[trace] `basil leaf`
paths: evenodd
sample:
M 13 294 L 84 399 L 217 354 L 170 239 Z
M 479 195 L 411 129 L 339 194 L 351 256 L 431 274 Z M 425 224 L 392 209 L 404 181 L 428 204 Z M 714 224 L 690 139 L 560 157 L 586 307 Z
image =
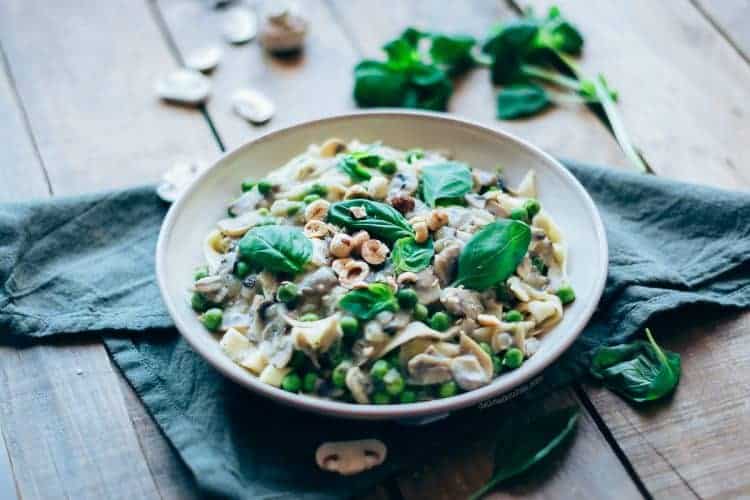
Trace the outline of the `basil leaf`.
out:
M 519 84 L 509 86 L 500 91 L 497 97 L 497 118 L 507 120 L 530 116 L 538 113 L 550 106 L 552 102 L 544 89 L 536 84 Z
M 348 174 L 353 183 L 362 182 L 371 179 L 371 174 L 364 165 L 360 163 L 360 161 L 350 154 L 340 159 L 337 165 L 339 169 Z
M 649 329 L 645 329 L 649 342 L 639 341 L 633 343 L 599 348 L 593 357 L 590 372 L 592 376 L 602 381 L 606 387 L 627 399 L 634 402 L 640 403 L 659 399 L 671 393 L 676 387 L 679 381 L 681 373 L 681 359 L 678 353 L 663 350 L 656 344 Z
M 442 164 L 430 165 L 422 168 L 420 175 L 422 198 L 430 207 L 435 207 L 441 199 L 450 199 L 461 198 L 472 189 L 473 183 L 471 172 L 466 164 L 455 162 L 447 162 Z
M 514 220 L 502 219 L 489 224 L 473 235 L 471 239 L 466 243 L 459 256 L 458 263 L 458 277 L 454 286 L 462 285 L 469 289 L 484 290 L 504 281 L 511 276 L 527 252 L 531 239 L 531 231 L 528 225 L 520 221 Z
M 518 423 L 507 425 L 502 429 L 496 442 L 495 463 L 493 475 L 489 481 L 479 490 L 471 495 L 470 500 L 477 500 L 489 492 L 501 482 L 519 475 L 544 459 L 564 442 L 574 432 L 579 415 L 578 407 L 570 407 L 554 411 L 548 414 L 531 419 L 520 430 Z
M 428 239 L 424 244 L 418 244 L 413 237 L 408 237 L 397 240 L 393 247 L 391 254 L 391 259 L 396 273 L 407 272 L 405 271 L 418 272 L 428 267 L 434 255 L 434 248 L 432 240 Z
M 432 44 L 430 48 L 430 55 L 434 63 L 441 65 L 449 75 L 457 75 L 471 68 L 474 64 L 474 60 L 471 54 L 472 49 L 477 42 L 473 37 L 465 35 L 454 35 L 436 34 L 432 39 Z
M 354 230 L 366 230 L 370 235 L 390 243 L 400 238 L 409 237 L 414 235 L 413 229 L 406 219 L 394 208 L 386 204 L 364 199 L 354 199 L 332 204 L 329 208 L 327 218 L 328 222 Z M 358 219 L 353 217 L 350 210 L 354 207 L 361 207 L 365 209 L 366 214 L 364 218 Z
M 391 68 L 385 63 L 370 60 L 366 60 L 359 63 L 354 70 L 354 76 L 355 84 L 353 94 L 356 104 L 361 107 L 389 107 L 400 106 L 403 101 L 407 88 L 407 82 L 405 75 Z
M 298 229 L 287 226 L 268 225 L 254 228 L 244 235 L 239 244 L 239 255 L 251 263 L 269 271 L 277 272 L 296 273 L 300 272 L 311 257 L 312 251 L 312 242 Z
M 371 320 L 379 313 L 385 311 L 390 311 L 395 312 L 399 310 L 398 302 L 393 291 L 390 286 L 384 283 L 372 283 L 366 288 L 353 290 L 345 294 L 339 301 L 339 307 L 354 316 L 362 320 Z

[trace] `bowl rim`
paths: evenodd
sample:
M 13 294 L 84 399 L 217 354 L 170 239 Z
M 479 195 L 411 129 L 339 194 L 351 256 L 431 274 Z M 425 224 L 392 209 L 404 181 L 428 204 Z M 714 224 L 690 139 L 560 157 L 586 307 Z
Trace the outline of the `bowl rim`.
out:
M 595 311 L 604 289 L 608 270 L 608 245 L 603 223 L 598 210 L 590 196 L 577 179 L 553 157 L 530 143 L 506 131 L 453 115 L 433 112 L 382 108 L 377 110 L 338 114 L 297 122 L 292 125 L 269 131 L 223 154 L 198 176 L 170 208 L 162 223 L 156 247 L 155 271 L 162 299 L 177 329 L 193 350 L 222 374 L 238 384 L 275 401 L 294 408 L 340 418 L 378 420 L 415 418 L 442 414 L 477 405 L 522 387 L 560 357 L 578 337 Z M 526 372 L 519 370 L 517 376 L 498 382 L 496 378 L 491 384 L 448 398 L 405 404 L 381 405 L 346 403 L 289 392 L 261 382 L 254 376 L 246 377 L 224 365 L 234 362 L 220 352 L 208 352 L 196 341 L 192 340 L 191 329 L 169 296 L 165 272 L 168 241 L 177 218 L 194 191 L 215 169 L 239 156 L 257 144 L 306 128 L 329 122 L 378 118 L 395 118 L 404 117 L 441 121 L 456 126 L 467 128 L 512 142 L 533 156 L 540 157 L 568 183 L 583 202 L 586 210 L 594 223 L 594 230 L 599 244 L 598 253 L 602 258 L 591 302 L 586 305 L 569 329 L 568 337 L 548 353 L 546 359 Z

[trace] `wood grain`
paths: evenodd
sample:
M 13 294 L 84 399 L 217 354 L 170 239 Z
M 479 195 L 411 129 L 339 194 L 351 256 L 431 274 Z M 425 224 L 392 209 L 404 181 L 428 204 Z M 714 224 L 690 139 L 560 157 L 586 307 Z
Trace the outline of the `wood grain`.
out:
M 556 156 L 615 166 L 629 167 L 627 162 L 611 135 L 585 107 L 577 105 L 559 106 L 539 116 L 527 119 L 508 121 L 496 120 L 495 96 L 497 91 L 491 84 L 488 70 L 477 69 L 458 82 L 449 106 L 449 112 L 480 121 L 486 125 L 504 130 L 529 141 Z M 378 2 L 379 9 L 368 8 L 369 1 L 331 0 L 338 17 L 354 39 L 354 46 L 358 48 L 363 57 L 383 59 L 380 47 L 387 41 L 397 36 L 406 27 L 413 24 L 423 29 L 440 30 L 450 33 L 465 33 L 473 35 L 480 39 L 484 38 L 492 26 L 501 20 L 515 17 L 515 13 L 501 2 L 483 1 L 442 1 L 440 8 L 436 8 L 434 2 L 424 1 L 396 2 Z M 362 12 L 368 12 L 366 24 L 362 19 Z
M 638 490 L 590 417 L 585 415 L 573 447 L 565 456 L 565 460 L 556 462 L 521 485 L 517 484 L 493 496 L 499 498 L 523 495 L 531 498 L 588 497 L 597 498 L 640 498 Z M 428 2 L 392 2 L 368 14 L 367 29 L 360 29 L 360 14 L 365 8 L 364 3 L 355 1 L 333 1 L 338 18 L 353 38 L 355 45 L 364 56 L 375 56 L 383 42 L 396 35 L 413 20 L 419 20 L 419 27 L 456 32 L 484 33 L 497 19 L 514 15 L 510 10 L 490 2 L 456 2 L 438 9 Z M 527 138 L 555 153 L 579 158 L 591 153 L 600 161 L 625 165 L 621 152 L 606 130 L 594 116 L 582 109 L 558 109 L 538 118 L 521 122 L 503 122 L 500 127 Z M 439 458 L 414 473 L 402 475 L 398 480 L 401 491 L 406 499 L 462 498 L 479 488 L 491 473 L 492 461 L 488 444 L 484 443 L 452 455 Z M 486 72 L 476 71 L 459 85 L 452 102 L 451 111 L 491 126 L 498 126 L 493 109 L 493 91 Z M 552 406 L 577 401 L 571 390 L 545 400 L 543 404 Z
M 692 0 L 698 9 L 715 24 L 716 28 L 722 33 L 735 48 L 739 52 L 743 55 L 746 60 L 750 62 L 750 1 L 746 0 Z
M 537 1 L 521 2 L 544 11 L 552 4 L 558 4 L 564 13 L 578 25 L 587 38 L 581 65 L 590 74 L 603 73 L 620 94 L 620 107 L 625 126 L 655 172 L 667 177 L 727 188 L 746 189 L 750 186 L 750 170 L 746 169 L 747 147 L 750 140 L 750 67 L 688 0 L 661 2 L 642 0 L 586 3 L 567 0 L 559 1 Z
M 556 2 L 565 14 L 580 25 L 588 40 L 583 65 L 604 72 L 621 94 L 620 106 L 633 137 L 656 172 L 680 179 L 740 189 L 750 189 L 750 173 L 744 166 L 749 135 L 747 98 L 750 91 L 750 70 L 735 50 L 689 2 L 617 2 L 594 8 L 570 1 Z M 750 344 L 746 341 L 750 313 L 708 322 L 705 312 L 689 316 L 689 320 L 675 323 L 674 318 L 654 329 L 665 346 L 683 354 L 683 377 L 674 399 L 645 409 L 634 409 L 606 390 L 588 389 L 588 395 L 648 488 L 657 497 L 671 498 L 694 497 L 736 498 L 750 492 L 750 479 L 744 471 L 750 470 L 748 450 L 750 435 L 746 424 L 750 419 L 750 407 L 747 403 L 748 385 L 737 375 L 748 371 L 750 360 Z M 543 9 L 553 2 L 532 2 L 535 7 Z
M 153 80 L 176 65 L 146 4 L 124 0 L 102 3 L 13 1 L 0 3 L 0 38 L 21 108 L 0 115 L 0 130 L 19 130 L 18 117 L 26 118 L 34 140 L 12 142 L 12 152 L 3 149 L 3 158 L 17 156 L 14 178 L 20 183 L 9 190 L 21 192 L 42 161 L 47 168 L 54 194 L 66 194 L 154 181 L 177 155 L 210 157 L 218 152 L 209 128 L 200 112 L 160 104 L 153 96 Z M 0 381 L 3 391 L 3 429 L 19 492 L 25 498 L 55 498 L 182 497 L 182 490 L 175 490 L 174 471 L 180 471 L 174 455 L 159 452 L 152 442 L 161 437 L 136 399 L 126 406 L 122 393 L 131 389 L 121 385 L 101 344 L 95 341 L 65 347 L 39 346 L 19 351 L 4 348 L 0 353 Z M 140 432 L 140 443 L 133 426 Z
M 326 4 L 320 0 L 303 2 L 311 26 L 304 53 L 297 57 L 279 58 L 270 55 L 256 42 L 238 46 L 228 46 L 222 39 L 222 26 L 228 11 L 211 9 L 206 3 L 192 0 L 159 0 L 156 4 L 182 58 L 191 51 L 204 46 L 219 45 L 224 51 L 222 61 L 211 77 L 214 91 L 207 110 L 222 140 L 228 148 L 233 148 L 267 131 L 302 121 L 352 110 L 353 104 L 350 97 L 352 85 L 351 68 L 354 64 L 356 57 L 349 41 L 336 25 Z M 231 95 L 240 88 L 251 88 L 261 91 L 276 104 L 277 113 L 267 125 L 253 127 L 232 112 Z

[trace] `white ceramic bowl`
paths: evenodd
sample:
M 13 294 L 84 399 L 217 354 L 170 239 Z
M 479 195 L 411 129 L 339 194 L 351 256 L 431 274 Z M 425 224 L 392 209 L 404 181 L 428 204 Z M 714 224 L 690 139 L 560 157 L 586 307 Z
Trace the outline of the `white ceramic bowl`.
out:
M 531 380 L 571 345 L 593 314 L 604 287 L 607 271 L 607 246 L 604 229 L 596 207 L 580 183 L 554 159 L 537 148 L 507 133 L 448 115 L 388 110 L 338 116 L 307 122 L 269 133 L 226 154 L 204 173 L 170 209 L 161 228 L 156 254 L 156 272 L 163 299 L 180 332 L 195 350 L 224 375 L 257 393 L 297 408 L 334 416 L 363 419 L 404 419 L 433 416 L 477 404 L 504 394 Z M 543 336 L 539 351 L 518 369 L 500 376 L 487 386 L 449 398 L 404 405 L 363 405 L 343 403 L 290 393 L 262 383 L 223 354 L 216 338 L 205 330 L 186 300 L 194 268 L 202 263 L 202 244 L 205 236 L 226 213 L 226 203 L 238 194 L 241 181 L 248 177 L 259 177 L 304 151 L 310 143 L 320 143 L 330 137 L 369 142 L 378 141 L 402 149 L 415 148 L 448 150 L 457 159 L 479 168 L 493 169 L 502 164 L 510 185 L 515 185 L 529 169 L 536 169 L 538 198 L 560 227 L 569 246 L 569 277 L 577 296 L 577 300 L 566 308 L 563 321 Z

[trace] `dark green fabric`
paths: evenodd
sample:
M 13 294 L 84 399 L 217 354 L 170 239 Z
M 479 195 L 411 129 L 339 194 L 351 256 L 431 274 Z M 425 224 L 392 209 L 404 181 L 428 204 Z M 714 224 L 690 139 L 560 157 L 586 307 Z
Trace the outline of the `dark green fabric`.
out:
M 179 337 L 161 303 L 154 277 L 153 253 L 160 223 L 166 209 L 149 187 L 111 193 L 0 206 L 0 341 L 21 347 L 42 337 L 88 331 L 102 336 L 117 363 L 207 493 L 236 498 L 340 498 L 367 489 L 393 471 L 423 456 L 438 454 L 446 439 L 459 439 L 492 420 L 493 410 L 469 409 L 435 424 L 414 428 L 395 423 L 344 422 L 310 415 L 270 403 L 224 379 L 201 359 Z M 633 337 L 653 314 L 701 304 L 748 307 L 750 300 L 750 196 L 613 170 L 567 164 L 592 195 L 602 214 L 609 238 L 610 270 L 605 292 L 594 318 L 574 346 L 544 374 L 541 386 L 550 391 L 583 374 L 592 350 L 599 345 L 617 343 Z M 321 441 L 378 436 L 390 446 L 386 465 L 351 479 L 317 471 L 313 451 Z

